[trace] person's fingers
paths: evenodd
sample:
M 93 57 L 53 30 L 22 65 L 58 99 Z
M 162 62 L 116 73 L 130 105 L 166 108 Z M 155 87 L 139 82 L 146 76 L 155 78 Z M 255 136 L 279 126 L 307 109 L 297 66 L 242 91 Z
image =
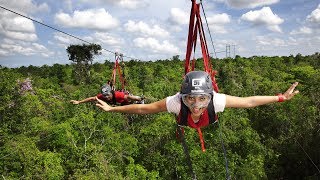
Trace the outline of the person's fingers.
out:
M 288 100 L 292 98 L 297 94 L 300 92 L 297 90 L 293 92 L 292 93 L 287 95 L 287 98 Z
M 103 109 L 103 106 L 100 104 L 96 104 L 96 106 L 102 109 Z
M 298 82 L 295 82 L 291 87 L 291 93 L 292 93 L 294 89 L 295 89 L 298 84 Z
M 292 97 L 299 93 L 299 91 L 298 90 L 294 91 L 291 95 L 291 97 Z
M 96 100 L 99 102 L 95 105 L 98 107 L 106 111 L 107 111 L 108 108 L 109 110 L 109 105 L 103 101 L 96 97 Z
M 292 93 L 298 84 L 298 82 L 296 82 L 291 85 L 291 87 L 284 93 L 291 94 Z
M 100 100 L 99 98 L 95 97 L 95 98 L 100 104 L 104 104 L 104 101 Z

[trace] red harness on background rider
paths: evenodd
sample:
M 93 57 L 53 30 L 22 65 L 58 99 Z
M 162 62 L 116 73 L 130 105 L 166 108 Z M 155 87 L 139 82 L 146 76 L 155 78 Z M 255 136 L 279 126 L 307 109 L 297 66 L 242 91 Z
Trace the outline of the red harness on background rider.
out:
M 123 55 L 118 53 L 115 53 L 115 62 L 112 75 L 112 89 L 115 90 L 116 80 L 117 71 L 118 71 L 119 77 L 121 83 L 121 87 L 124 92 L 126 82 L 121 71 L 121 68 L 119 64 L 119 59 L 122 63 L 123 61 Z

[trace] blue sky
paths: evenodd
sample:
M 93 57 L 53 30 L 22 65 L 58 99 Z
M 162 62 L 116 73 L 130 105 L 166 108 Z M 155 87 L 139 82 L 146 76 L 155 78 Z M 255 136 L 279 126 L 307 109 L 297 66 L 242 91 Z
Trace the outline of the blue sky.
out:
M 169 59 L 176 55 L 183 59 L 185 56 L 191 0 L 65 0 L 61 1 L 53 0 L 0 0 L 0 6 L 12 10 L 87 41 L 99 44 L 106 50 L 122 53 L 126 56 L 145 61 L 163 59 Z M 231 57 L 235 54 L 246 57 L 255 56 L 286 56 L 299 54 L 309 55 L 319 51 L 320 43 L 320 2 L 315 0 L 202 0 L 216 52 L 219 58 L 225 58 L 226 45 L 231 45 Z M 55 63 L 64 64 L 70 63 L 65 49 L 71 44 L 82 44 L 83 42 L 26 19 L 6 10 L 0 7 L 0 65 L 8 67 L 51 65 Z M 114 54 L 103 50 L 101 55 L 95 58 L 93 62 L 103 62 L 106 58 L 114 62 Z M 209 52 L 214 54 L 214 49 L 208 40 Z M 201 56 L 198 48 L 195 57 Z M 125 56 L 124 60 L 131 60 Z M 208 33 L 206 39 L 210 40 Z

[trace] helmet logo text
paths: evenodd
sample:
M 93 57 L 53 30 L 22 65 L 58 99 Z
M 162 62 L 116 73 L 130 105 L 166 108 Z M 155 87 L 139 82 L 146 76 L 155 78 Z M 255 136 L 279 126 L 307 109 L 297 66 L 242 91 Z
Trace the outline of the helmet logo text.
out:
M 203 80 L 204 79 L 192 79 L 192 85 L 193 87 L 197 87 L 202 86 Z

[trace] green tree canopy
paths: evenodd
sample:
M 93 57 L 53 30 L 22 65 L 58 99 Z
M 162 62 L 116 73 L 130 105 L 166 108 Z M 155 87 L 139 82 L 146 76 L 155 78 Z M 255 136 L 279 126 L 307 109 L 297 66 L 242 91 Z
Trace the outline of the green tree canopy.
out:
M 90 68 L 90 65 L 92 65 L 93 57 L 96 55 L 100 55 L 101 46 L 96 44 L 92 44 L 86 45 L 87 44 L 84 44 L 80 45 L 71 45 L 67 48 L 67 52 L 70 60 L 75 63 L 75 71 L 76 82 L 79 83 L 89 83 L 90 81 L 90 76 L 89 72 Z

